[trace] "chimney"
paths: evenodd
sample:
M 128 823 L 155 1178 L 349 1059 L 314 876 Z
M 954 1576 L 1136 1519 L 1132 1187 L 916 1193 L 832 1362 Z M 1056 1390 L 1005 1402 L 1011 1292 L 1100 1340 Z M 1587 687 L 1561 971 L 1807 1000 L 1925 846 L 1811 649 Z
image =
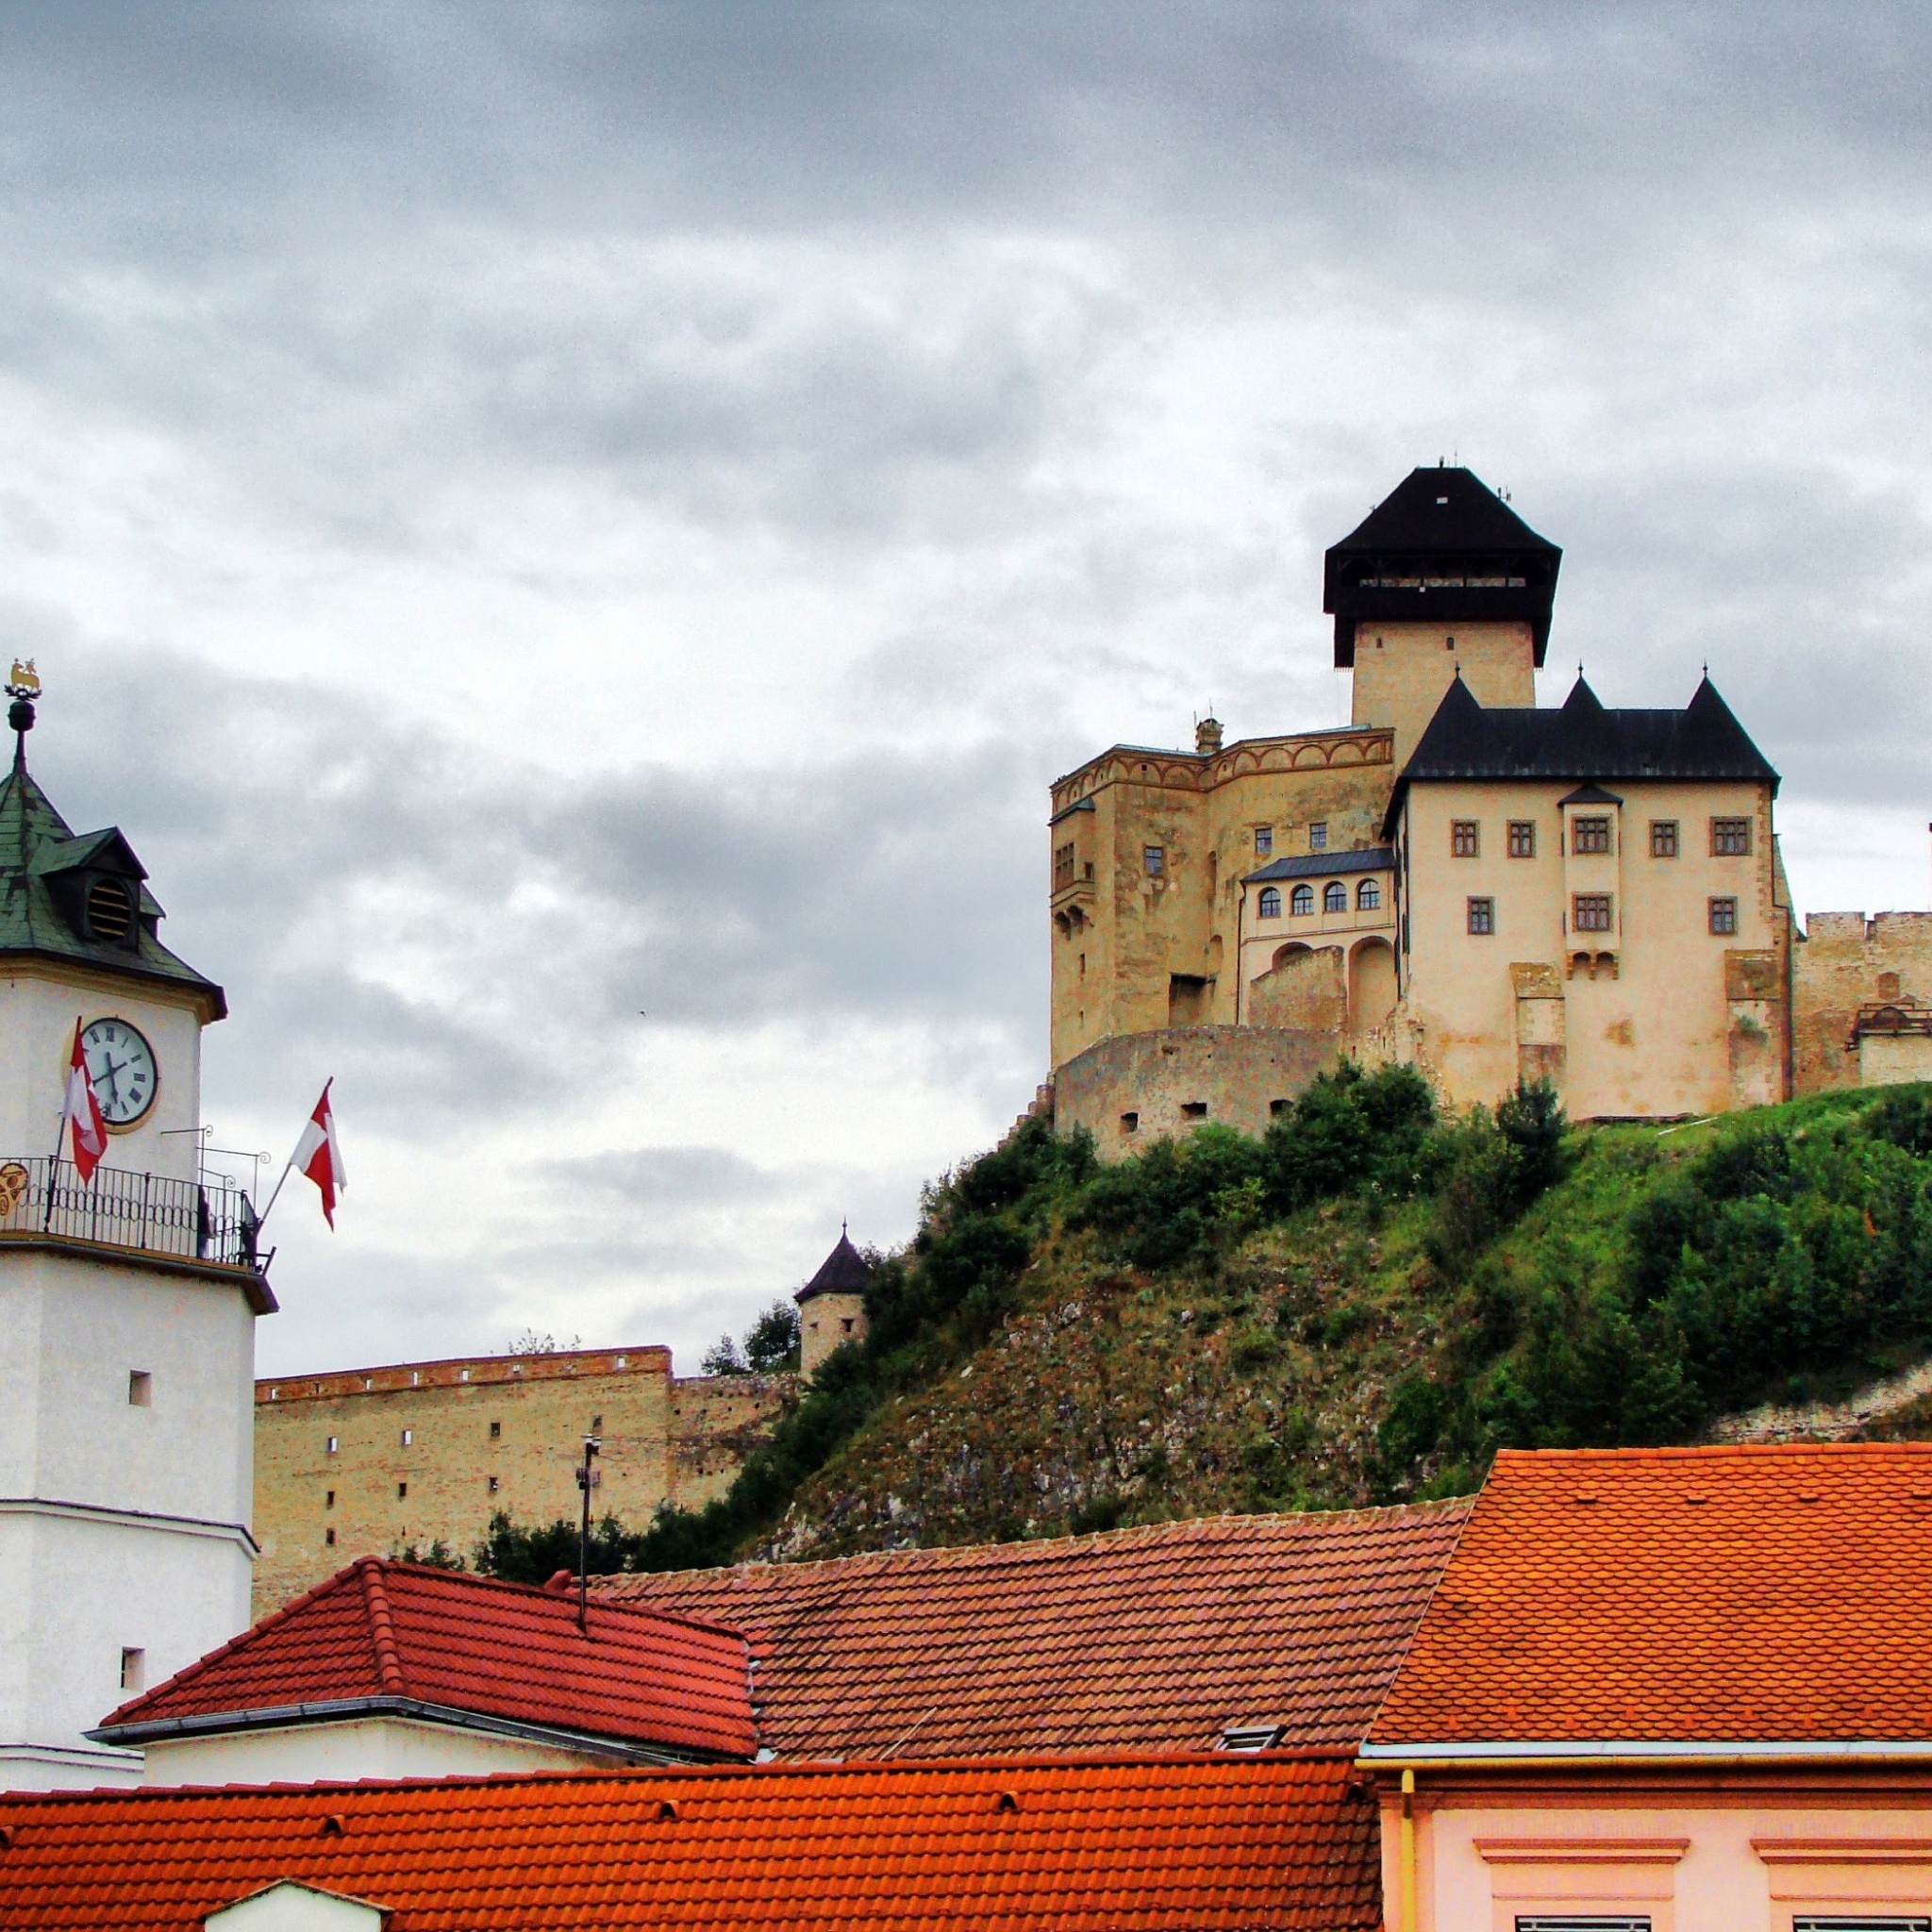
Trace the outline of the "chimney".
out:
M 1198 756 L 1211 757 L 1221 752 L 1223 741 L 1223 726 L 1217 719 L 1210 715 L 1196 721 L 1196 752 Z

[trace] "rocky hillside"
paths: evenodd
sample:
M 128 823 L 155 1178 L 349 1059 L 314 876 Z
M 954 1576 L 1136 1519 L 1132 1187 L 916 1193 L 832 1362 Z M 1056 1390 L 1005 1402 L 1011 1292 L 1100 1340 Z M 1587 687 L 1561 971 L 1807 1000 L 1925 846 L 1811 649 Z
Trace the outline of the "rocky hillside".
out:
M 832 1358 L 719 1503 L 625 1532 L 608 1524 L 602 1554 L 608 1567 L 680 1568 L 756 1554 L 791 1558 L 901 1545 L 1025 1537 L 1222 1510 L 1333 1507 L 1453 1492 L 1476 1484 L 1497 1446 L 1682 1441 L 1745 1435 L 1916 1433 L 1932 1405 L 1932 1087 L 1829 1097 L 1676 1126 L 1571 1129 L 1543 1091 L 1457 1120 L 1441 1119 L 1412 1073 L 1342 1071 L 1314 1086 L 1260 1141 L 1211 1127 L 1109 1168 L 1036 1122 L 927 1191 L 919 1235 L 904 1253 L 875 1257 L 869 1341 Z

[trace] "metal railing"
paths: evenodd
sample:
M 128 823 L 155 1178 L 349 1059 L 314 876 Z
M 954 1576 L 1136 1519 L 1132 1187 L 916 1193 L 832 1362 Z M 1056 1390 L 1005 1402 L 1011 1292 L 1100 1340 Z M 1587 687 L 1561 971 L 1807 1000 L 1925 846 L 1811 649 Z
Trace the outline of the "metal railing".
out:
M 0 1158 L 0 1236 L 32 1236 L 80 1241 L 106 1246 L 258 1271 L 256 1211 L 243 1190 L 220 1180 L 206 1185 L 100 1166 L 85 1184 L 71 1161 L 44 1157 Z

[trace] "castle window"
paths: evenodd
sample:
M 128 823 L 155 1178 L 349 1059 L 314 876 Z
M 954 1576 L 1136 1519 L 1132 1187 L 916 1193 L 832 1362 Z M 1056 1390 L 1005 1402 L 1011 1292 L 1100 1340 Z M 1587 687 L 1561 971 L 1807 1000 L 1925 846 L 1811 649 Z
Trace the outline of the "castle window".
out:
M 1158 878 L 1164 876 L 1165 867 L 1164 847 L 1158 845 L 1148 845 L 1143 848 L 1143 860 L 1145 872 L 1148 876 Z
M 402 1447 L 410 1447 L 413 1442 L 413 1429 L 405 1427 L 400 1433 L 400 1443 Z
M 139 1691 L 144 1688 L 145 1654 L 142 1648 L 125 1647 L 121 1650 L 120 1687 L 123 1690 Z
M 98 877 L 89 889 L 86 900 L 87 920 L 92 937 L 108 941 L 122 941 L 127 937 L 133 923 L 133 901 L 127 886 L 119 879 Z
M 1328 826 L 1325 821 L 1311 823 L 1308 828 L 1308 848 L 1311 853 L 1325 851 L 1328 845 Z
M 1292 889 L 1290 901 L 1291 916 L 1307 916 L 1312 914 L 1314 908 L 1314 894 L 1312 887 L 1307 884 L 1299 884 Z
M 1492 934 L 1494 929 L 1493 898 L 1487 896 L 1470 896 L 1466 903 L 1468 933 L 1484 937 Z
M 153 1377 L 151 1371 L 130 1371 L 128 1380 L 128 1405 L 146 1407 L 152 1406 Z
M 399 1481 L 396 1486 L 396 1492 L 397 1500 L 406 1500 L 408 1492 L 408 1481 Z
M 1751 826 L 1749 818 L 1734 817 L 1714 817 L 1710 822 L 1710 851 L 1713 856 L 1748 856 L 1751 848 L 1750 834 Z
M 493 1495 L 498 1493 L 500 1490 L 500 1481 L 498 1476 L 492 1474 L 487 1478 L 487 1492 Z
M 1611 851 L 1611 821 L 1607 815 L 1575 816 L 1572 825 L 1572 853 L 1586 855 L 1606 855 Z
M 1507 824 L 1507 854 L 1512 858 L 1534 858 L 1536 850 L 1536 826 L 1534 821 L 1512 821 Z
M 1612 895 L 1605 893 L 1580 893 L 1573 895 L 1573 930 L 1579 932 L 1608 932 L 1613 928 L 1613 909 Z
M 1650 854 L 1655 858 L 1674 858 L 1679 856 L 1679 822 L 1673 820 L 1652 820 L 1650 824 Z
M 331 1547 L 335 1546 L 336 1541 L 336 1531 L 332 1525 L 325 1530 L 325 1545 Z
M 1728 896 L 1716 896 L 1708 899 L 1708 931 L 1715 936 L 1735 936 L 1738 931 L 1738 899 Z
M 1452 856 L 1459 858 L 1474 858 L 1479 856 L 1479 824 L 1475 820 L 1452 820 L 1451 832 Z
M 1056 891 L 1074 883 L 1075 848 L 1071 842 L 1056 848 L 1054 865 L 1054 885 Z
M 1277 888 L 1272 887 L 1263 888 L 1258 900 L 1258 914 L 1261 919 L 1268 920 L 1280 918 L 1282 909 L 1281 895 Z
M 1346 886 L 1339 881 L 1331 881 L 1324 888 L 1324 911 L 1329 913 L 1345 912 L 1348 908 L 1348 894 Z
M 1362 880 L 1357 888 L 1357 910 L 1379 910 L 1381 904 L 1381 890 L 1378 882 L 1372 878 Z
M 332 1489 L 325 1491 L 325 1509 L 333 1509 L 336 1503 L 336 1491 Z
M 1254 833 L 1254 849 L 1257 857 L 1267 857 L 1272 855 L 1274 842 L 1273 826 L 1257 826 Z
M 325 1454 L 334 1455 L 339 1451 L 339 1438 L 333 1435 L 326 1437 Z
M 1120 1122 L 1123 1132 L 1129 1135 L 1137 1133 L 1139 1125 L 1139 1115 L 1137 1111 L 1130 1110 L 1121 1113 Z
M 491 1421 L 489 1425 L 489 1440 L 495 1441 L 501 1439 L 502 1424 L 500 1421 Z
M 1192 1119 L 1206 1119 L 1208 1113 L 1208 1104 L 1204 1101 L 1192 1101 L 1182 1104 L 1181 1112 L 1184 1118 Z

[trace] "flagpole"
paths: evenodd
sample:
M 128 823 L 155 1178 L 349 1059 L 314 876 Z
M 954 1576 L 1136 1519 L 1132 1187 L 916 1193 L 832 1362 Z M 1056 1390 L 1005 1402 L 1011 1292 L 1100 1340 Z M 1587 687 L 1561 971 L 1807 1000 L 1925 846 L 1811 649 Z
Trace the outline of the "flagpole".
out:
M 281 1174 L 265 1208 L 258 1218 L 256 1224 L 256 1233 L 258 1237 L 276 1201 L 289 1174 L 292 1170 L 293 1154 L 291 1154 Z

